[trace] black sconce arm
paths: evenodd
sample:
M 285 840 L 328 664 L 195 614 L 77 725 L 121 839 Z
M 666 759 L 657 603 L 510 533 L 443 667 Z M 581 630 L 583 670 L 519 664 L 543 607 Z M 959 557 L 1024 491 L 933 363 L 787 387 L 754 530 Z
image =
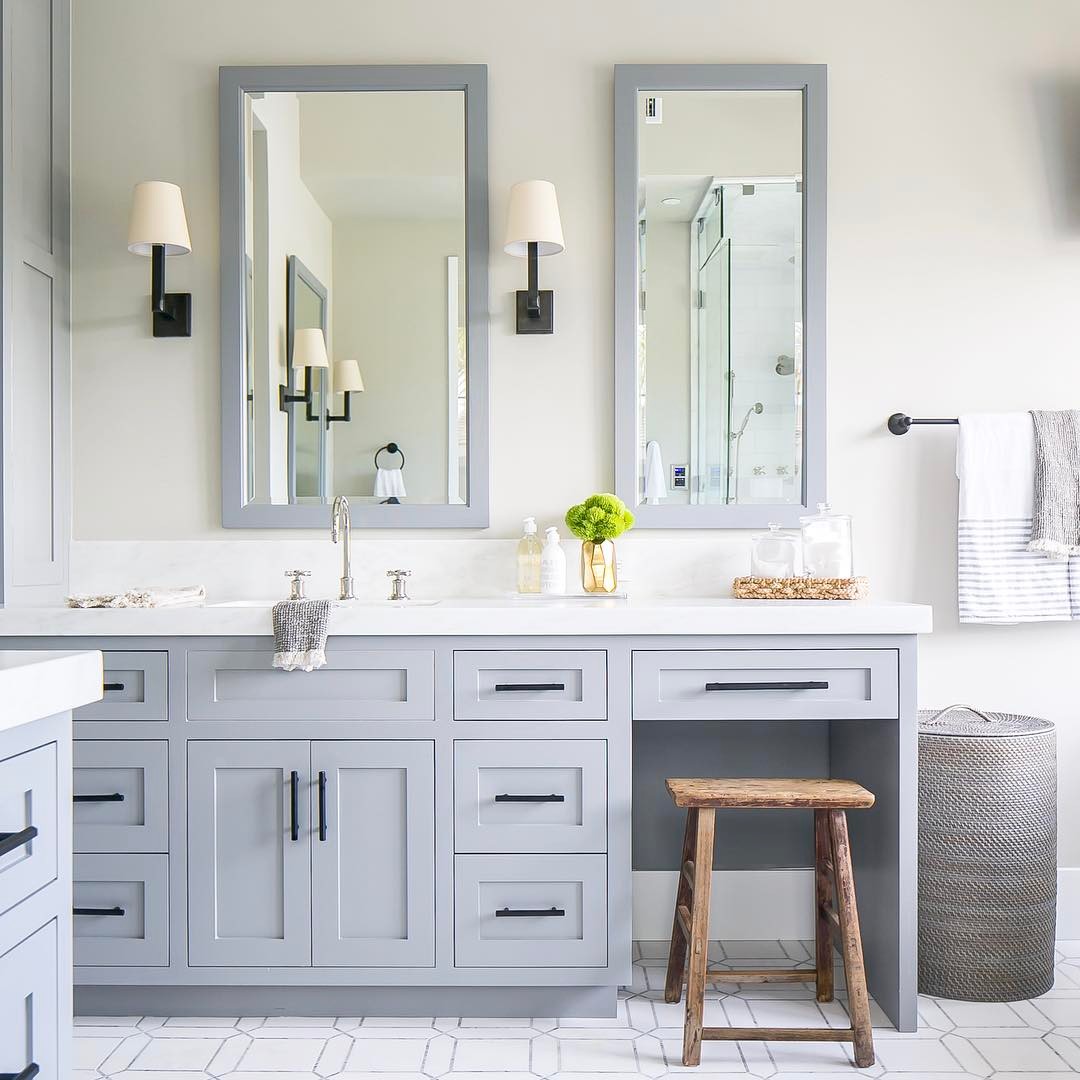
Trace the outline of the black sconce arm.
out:
M 343 397 L 343 413 L 336 415 L 328 411 L 326 415 L 326 425 L 328 430 L 332 422 L 347 422 L 351 421 L 351 395 L 352 391 L 348 390 L 342 391 Z
M 166 293 L 165 248 L 164 244 L 153 244 L 151 251 L 152 277 L 151 290 L 152 333 L 156 337 L 167 337 L 172 336 L 191 337 L 191 293 Z
M 312 370 L 311 366 L 304 366 L 303 393 L 292 393 L 286 384 L 279 384 L 279 409 L 284 412 L 288 412 L 288 405 L 293 404 L 302 404 L 306 405 L 305 414 L 306 419 L 313 422 L 319 419 L 313 412 Z

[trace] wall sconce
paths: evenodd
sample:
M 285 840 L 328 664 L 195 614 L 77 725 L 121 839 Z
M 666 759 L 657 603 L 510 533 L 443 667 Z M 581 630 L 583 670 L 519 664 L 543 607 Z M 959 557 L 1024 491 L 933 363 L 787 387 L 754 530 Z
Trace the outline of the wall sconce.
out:
M 181 190 L 176 184 L 160 181 L 143 181 L 135 186 L 129 224 L 128 249 L 131 253 L 152 257 L 152 292 L 151 296 L 152 332 L 154 337 L 191 337 L 191 293 L 165 293 L 165 257 L 190 254 L 191 246 Z
M 329 363 L 322 328 L 306 328 L 294 330 L 291 366 L 294 371 L 304 370 L 303 392 L 299 394 L 290 392 L 288 386 L 284 384 L 279 385 L 279 409 L 287 413 L 289 404 L 302 403 L 306 405 L 306 419 L 314 422 L 317 418 L 312 409 L 313 400 L 311 368 L 328 369 Z
M 516 333 L 521 334 L 549 334 L 553 332 L 553 291 L 538 289 L 538 257 L 561 253 L 565 249 L 555 186 L 545 179 L 519 182 L 512 187 L 504 249 L 509 255 L 528 258 L 528 290 L 516 292 Z
M 329 430 L 330 423 L 340 421 L 347 422 L 351 421 L 351 394 L 355 392 L 363 392 L 365 388 L 359 367 L 355 360 L 335 361 L 333 371 L 333 390 L 342 392 L 344 405 L 342 414 L 335 415 L 328 411 L 326 415 L 326 425 Z

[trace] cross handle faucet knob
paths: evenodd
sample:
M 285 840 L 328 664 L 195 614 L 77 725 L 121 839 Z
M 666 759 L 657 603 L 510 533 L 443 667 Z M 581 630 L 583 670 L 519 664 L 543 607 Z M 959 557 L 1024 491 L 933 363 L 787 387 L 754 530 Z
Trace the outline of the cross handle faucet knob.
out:
M 385 575 L 392 579 L 391 591 L 389 599 L 393 601 L 408 600 L 409 598 L 406 591 L 406 579 L 412 576 L 411 570 L 403 569 L 387 570 Z
M 305 598 L 305 586 L 304 579 L 311 577 L 311 571 L 302 569 L 285 571 L 285 576 L 291 580 L 289 600 L 300 600 Z

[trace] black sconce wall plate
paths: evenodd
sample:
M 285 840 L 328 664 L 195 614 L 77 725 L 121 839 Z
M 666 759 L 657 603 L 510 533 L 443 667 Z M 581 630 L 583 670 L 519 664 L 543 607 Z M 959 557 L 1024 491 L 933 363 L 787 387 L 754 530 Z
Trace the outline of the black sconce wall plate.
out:
M 152 332 L 154 337 L 190 337 L 192 333 L 192 306 L 190 293 L 165 293 L 162 298 L 162 310 L 152 310 Z
M 529 294 L 527 290 L 516 291 L 516 333 L 521 334 L 553 334 L 553 290 L 539 290 L 538 295 L 539 302 L 535 309 L 535 314 L 530 314 Z

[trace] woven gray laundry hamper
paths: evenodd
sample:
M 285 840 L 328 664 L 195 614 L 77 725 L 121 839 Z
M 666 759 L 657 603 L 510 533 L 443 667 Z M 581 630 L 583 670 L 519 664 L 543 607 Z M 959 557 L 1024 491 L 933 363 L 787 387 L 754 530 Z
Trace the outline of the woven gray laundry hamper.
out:
M 1031 998 L 1047 992 L 1053 985 L 1056 908 L 1056 738 L 1053 724 L 1042 719 L 957 705 L 941 710 L 919 711 L 919 992 L 934 996 L 971 1001 L 1011 1001 Z

